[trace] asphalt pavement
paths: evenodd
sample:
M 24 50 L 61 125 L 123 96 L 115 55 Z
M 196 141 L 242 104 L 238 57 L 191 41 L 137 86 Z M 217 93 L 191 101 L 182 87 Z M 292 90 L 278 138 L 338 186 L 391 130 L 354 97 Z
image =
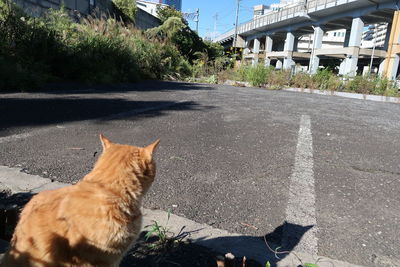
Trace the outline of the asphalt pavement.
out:
M 161 142 L 157 155 L 158 171 L 156 180 L 144 202 L 145 208 L 167 210 L 188 219 L 232 232 L 253 236 L 268 236 L 268 240 L 289 250 L 312 252 L 319 255 L 364 266 L 400 266 L 400 168 L 399 164 L 400 138 L 400 105 L 339 97 L 239 87 L 168 82 L 146 82 L 130 85 L 90 88 L 80 91 L 67 90 L 36 93 L 0 94 L 0 166 L 17 167 L 28 173 L 67 183 L 76 182 L 89 172 L 102 149 L 98 136 L 101 132 L 115 142 L 144 146 L 159 138 Z

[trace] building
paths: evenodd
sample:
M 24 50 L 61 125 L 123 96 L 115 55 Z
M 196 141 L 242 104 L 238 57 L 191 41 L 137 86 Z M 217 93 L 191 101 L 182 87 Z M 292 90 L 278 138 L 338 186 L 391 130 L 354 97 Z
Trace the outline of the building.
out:
M 182 0 L 159 0 L 159 3 L 162 4 L 168 5 L 175 8 L 177 10 L 181 11 L 182 9 Z
M 254 6 L 253 10 L 254 10 L 253 14 L 253 18 L 255 18 L 263 15 L 267 12 L 268 12 L 270 7 L 265 5 L 258 5 Z
M 161 4 L 157 2 L 144 0 L 137 0 L 136 3 L 138 8 L 154 16 L 157 16 L 157 11 L 156 13 L 157 7 L 158 6 L 160 5 L 166 7 L 167 5 L 161 3 Z
M 377 24 L 373 24 L 368 26 L 368 30 L 366 30 L 363 34 L 361 43 L 361 47 L 364 48 L 371 48 L 375 47 L 378 48 L 382 48 L 384 47 L 387 34 L 388 30 L 388 24 L 386 23 L 381 23 Z M 390 28 L 389 31 L 390 33 Z

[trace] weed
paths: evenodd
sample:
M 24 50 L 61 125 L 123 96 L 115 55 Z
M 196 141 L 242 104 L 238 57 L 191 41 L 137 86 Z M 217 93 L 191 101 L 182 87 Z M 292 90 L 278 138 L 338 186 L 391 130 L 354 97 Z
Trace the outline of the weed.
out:
M 275 71 L 269 76 L 268 80 L 268 84 L 270 89 L 281 89 L 289 85 L 290 83 L 290 79 L 291 75 L 290 71 L 284 70 L 277 70 L 279 71 Z
M 158 241 L 159 245 L 161 245 L 166 244 L 168 240 L 168 236 L 169 232 L 167 227 L 159 225 L 157 221 L 153 221 L 153 224 L 145 227 L 147 228 L 148 226 L 149 230 L 145 236 L 146 241 L 149 240 L 150 237 L 154 235 L 158 237 Z

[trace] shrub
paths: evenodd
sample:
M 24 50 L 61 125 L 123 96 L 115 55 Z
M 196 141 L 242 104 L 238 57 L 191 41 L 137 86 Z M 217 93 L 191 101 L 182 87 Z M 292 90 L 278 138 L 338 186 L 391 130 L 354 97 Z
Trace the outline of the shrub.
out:
M 123 16 L 133 22 L 135 20 L 135 16 L 137 11 L 136 1 L 134 0 L 112 0 L 112 1 L 114 5 L 123 15 Z
M 269 68 L 267 68 L 261 64 L 257 64 L 256 66 L 248 68 L 246 75 L 247 81 L 249 81 L 252 86 L 255 86 L 260 87 L 266 84 L 267 82 L 268 76 L 269 76 L 271 72 Z
M 341 82 L 339 77 L 331 71 L 328 69 L 321 69 L 323 70 L 318 70 L 316 74 L 313 75 L 313 80 L 315 81 L 317 89 L 322 90 L 329 90 L 334 91 L 340 88 Z
M 316 89 L 317 86 L 316 85 L 315 81 L 312 76 L 306 73 L 302 72 L 301 72 L 292 76 L 292 77 L 290 81 L 291 86 L 293 86 L 299 88 L 305 88 Z
M 268 78 L 268 84 L 271 89 L 281 89 L 290 84 L 290 80 L 291 72 L 288 70 L 281 70 L 277 71 L 274 71 Z
M 150 40 L 140 31 L 129 25 L 111 18 L 101 17 L 89 17 L 82 19 L 80 24 L 73 21 L 66 13 L 64 9 L 56 10 L 50 10 L 46 16 L 39 18 L 30 18 L 26 16 L 8 0 L 0 0 L 0 71 L 0 90 L 9 89 L 31 89 L 51 80 L 75 80 L 96 83 L 125 82 L 136 81 L 140 78 L 160 79 L 174 77 L 183 77 L 191 75 L 191 69 L 188 59 L 183 56 L 177 46 L 172 41 L 155 39 Z
M 372 80 L 370 76 L 356 76 L 353 78 L 349 79 L 349 80 L 345 85 L 345 87 L 346 91 L 364 94 L 366 94 L 374 92 L 375 90 L 376 83 L 374 79 L 373 78 Z

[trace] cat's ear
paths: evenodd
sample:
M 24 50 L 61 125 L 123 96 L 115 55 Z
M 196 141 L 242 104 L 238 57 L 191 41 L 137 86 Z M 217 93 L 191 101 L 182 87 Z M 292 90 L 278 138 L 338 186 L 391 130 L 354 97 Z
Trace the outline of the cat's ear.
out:
M 111 146 L 112 142 L 108 139 L 102 134 L 100 134 L 100 138 L 103 148 L 103 150 L 105 150 Z
M 145 152 L 146 151 L 151 157 L 155 151 L 157 147 L 160 142 L 160 139 L 157 140 L 153 143 L 144 148 Z

